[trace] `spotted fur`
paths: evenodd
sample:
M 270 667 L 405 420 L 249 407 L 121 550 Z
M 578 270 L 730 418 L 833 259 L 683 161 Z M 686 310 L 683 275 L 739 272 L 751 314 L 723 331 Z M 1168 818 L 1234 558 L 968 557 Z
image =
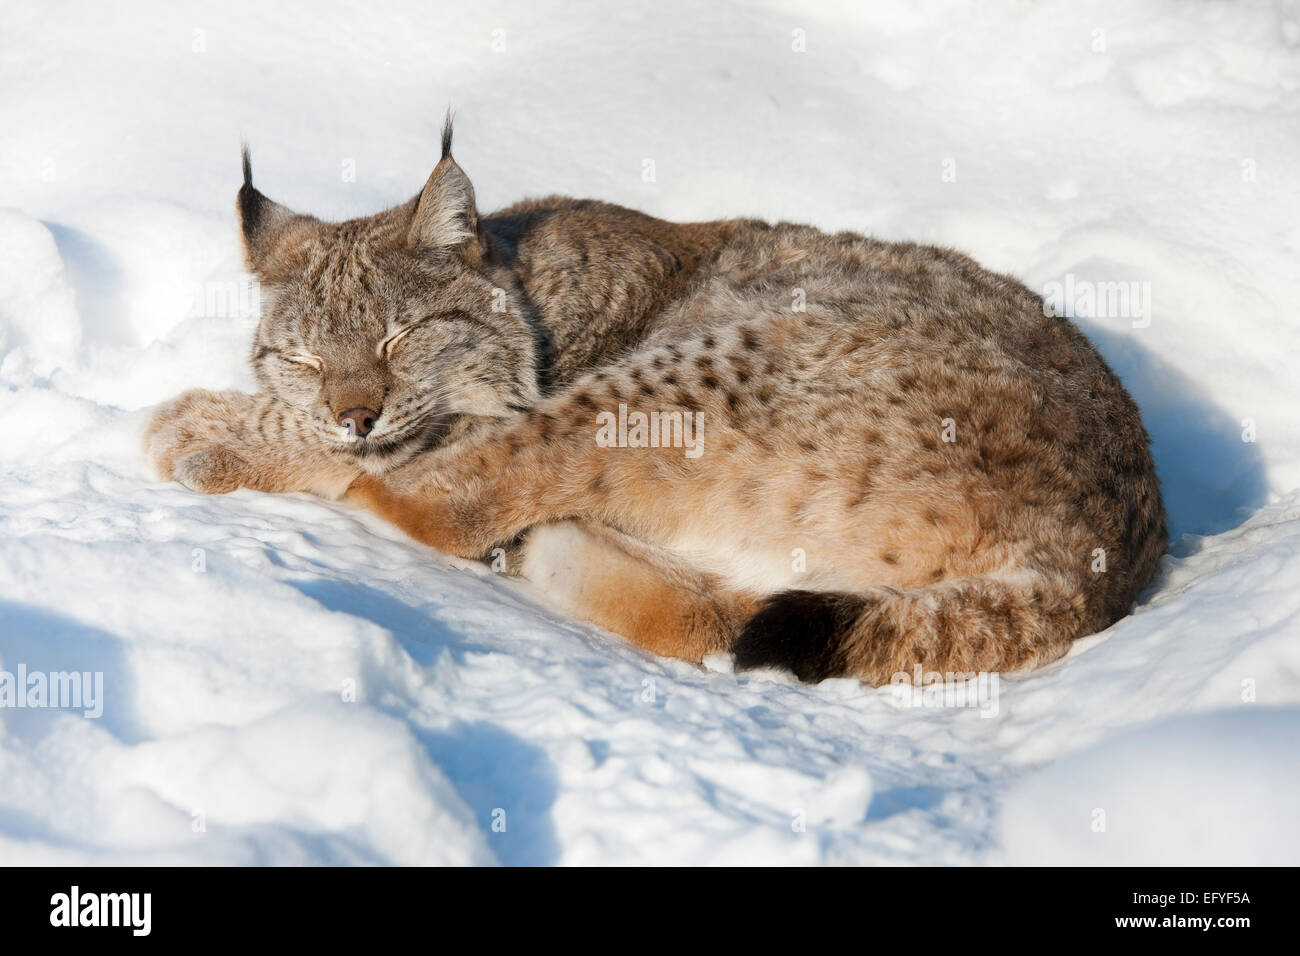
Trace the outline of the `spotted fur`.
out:
M 1127 613 L 1167 543 L 1160 493 L 1138 409 L 1090 343 L 1022 284 L 950 250 L 752 220 L 675 224 L 607 203 L 557 197 L 528 201 L 480 218 L 469 179 L 451 157 L 449 128 L 443 156 L 418 197 L 370 218 L 330 224 L 291 212 L 255 190 L 248 165 L 238 204 L 250 266 L 265 285 L 267 307 L 253 345 L 260 395 L 190 393 L 158 411 L 146 445 L 161 474 L 200 490 L 311 491 L 368 507 L 440 551 L 477 559 L 498 549 L 555 604 L 658 653 L 693 659 L 731 649 L 741 667 L 779 666 L 809 680 L 848 674 L 878 685 L 900 674 L 1022 670 L 1060 657 L 1075 638 L 1102 629 Z M 601 416 L 627 410 L 700 415 L 702 451 L 692 458 L 680 447 L 608 447 L 597 440 Z M 361 438 L 338 416 L 353 406 L 377 411 L 373 433 Z

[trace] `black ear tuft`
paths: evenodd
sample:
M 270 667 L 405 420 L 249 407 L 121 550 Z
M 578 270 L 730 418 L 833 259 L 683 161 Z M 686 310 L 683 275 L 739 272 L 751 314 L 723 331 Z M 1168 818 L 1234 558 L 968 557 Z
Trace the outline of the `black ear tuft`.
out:
M 453 124 L 454 114 L 452 108 L 449 106 L 446 112 L 442 129 L 441 138 L 441 158 L 445 159 L 451 155 L 453 132 Z
M 258 232 L 264 198 L 252 184 L 251 156 L 247 144 L 243 143 L 241 149 L 243 183 L 238 193 L 237 202 L 241 225 L 246 239 L 251 242 Z
M 767 598 L 759 612 L 743 625 L 741 634 L 733 648 L 736 672 L 765 666 L 788 669 L 801 681 L 812 683 L 845 674 L 844 643 L 854 622 L 865 606 L 862 599 L 850 594 L 801 590 L 779 592 Z

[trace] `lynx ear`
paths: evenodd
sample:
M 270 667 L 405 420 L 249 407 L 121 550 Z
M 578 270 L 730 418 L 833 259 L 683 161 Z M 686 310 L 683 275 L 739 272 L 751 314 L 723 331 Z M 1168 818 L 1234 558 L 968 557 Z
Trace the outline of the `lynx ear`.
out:
M 242 149 L 243 183 L 236 199 L 247 261 L 252 271 L 265 279 L 272 279 L 291 269 L 294 250 L 316 220 L 311 217 L 299 215 L 266 197 L 253 186 L 250 155 L 247 146 Z
M 422 190 L 408 233 L 408 245 L 427 253 L 459 255 L 472 265 L 479 262 L 478 220 L 473 187 L 468 177 L 451 156 L 451 117 L 449 112 L 442 131 L 442 156 Z

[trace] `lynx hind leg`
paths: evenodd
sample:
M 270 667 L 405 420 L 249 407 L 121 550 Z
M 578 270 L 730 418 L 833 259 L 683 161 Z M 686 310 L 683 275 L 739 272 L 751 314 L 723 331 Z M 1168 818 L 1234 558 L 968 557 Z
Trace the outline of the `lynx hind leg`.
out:
M 528 534 L 521 551 L 521 574 L 551 603 L 567 615 L 596 624 L 655 654 L 698 662 L 711 653 L 729 650 L 744 622 L 758 609 L 757 598 L 716 587 L 704 576 L 674 563 L 660 552 L 600 525 L 575 520 L 535 526 Z

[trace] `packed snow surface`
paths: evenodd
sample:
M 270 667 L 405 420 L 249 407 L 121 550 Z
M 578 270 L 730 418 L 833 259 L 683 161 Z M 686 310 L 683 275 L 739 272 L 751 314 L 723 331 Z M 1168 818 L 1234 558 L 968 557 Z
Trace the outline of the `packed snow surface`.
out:
M 1294 809 L 1300 796 L 1300 430 L 1297 426 L 1300 276 L 1300 11 L 1295 3 L 1064 2 L 663 3 L 195 3 L 8 0 L 0 55 L 0 701 L 5 675 L 88 674 L 79 707 L 0 706 L 0 862 L 429 863 L 779 863 L 1300 862 Z M 153 479 L 137 447 L 149 406 L 191 386 L 252 388 L 245 358 L 255 317 L 232 214 L 241 134 L 252 144 L 259 186 L 276 200 L 329 219 L 369 213 L 413 196 L 437 157 L 436 125 L 449 102 L 458 108 L 457 157 L 475 181 L 481 210 L 551 191 L 604 198 L 676 220 L 751 215 L 955 246 L 1039 289 L 1076 317 L 1137 398 L 1154 441 L 1175 540 L 1135 613 L 1044 671 L 974 687 L 967 705 L 836 680 L 805 687 L 774 674 L 734 677 L 724 655 L 701 668 L 646 656 L 594 628 L 559 619 L 490 569 L 454 566 L 370 516 L 304 496 L 201 496 Z

